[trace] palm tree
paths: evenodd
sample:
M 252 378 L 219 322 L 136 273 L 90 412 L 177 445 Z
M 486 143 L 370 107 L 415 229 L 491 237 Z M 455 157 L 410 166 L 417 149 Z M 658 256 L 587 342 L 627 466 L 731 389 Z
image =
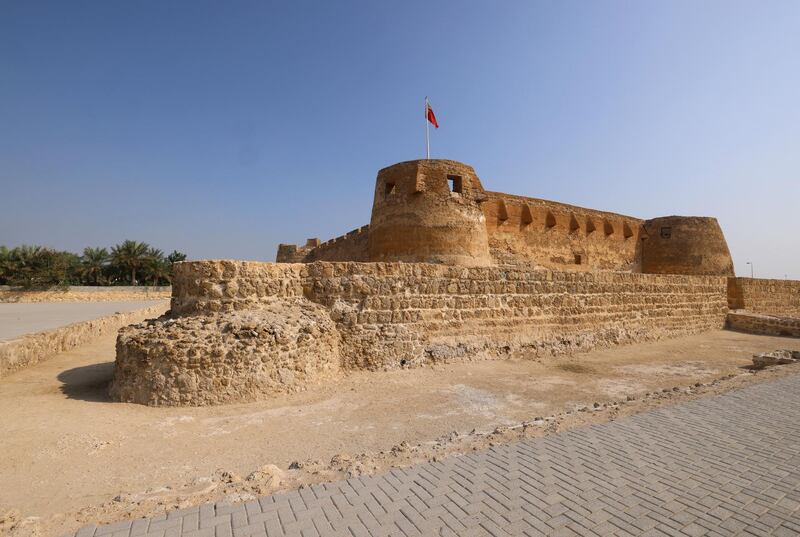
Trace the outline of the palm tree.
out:
M 84 249 L 81 261 L 80 273 L 83 278 L 93 281 L 94 285 L 99 285 L 99 281 L 102 276 L 110 258 L 109 254 L 106 248 L 94 248 L 88 247 Z
M 24 244 L 11 249 L 8 254 L 8 281 L 13 285 L 21 285 L 25 287 L 32 287 L 38 283 L 38 276 L 41 271 L 41 260 L 44 255 L 45 251 L 44 247 L 25 245 Z
M 167 256 L 167 261 L 172 265 L 177 262 L 181 262 L 186 260 L 187 256 L 185 253 L 179 252 L 176 250 L 172 250 L 174 251 Z
M 10 251 L 5 245 L 0 245 L 0 284 L 5 284 L 6 280 L 9 276 L 11 272 L 11 264 Z
M 147 252 L 147 262 L 145 267 L 147 274 L 152 281 L 153 285 L 157 285 L 159 280 L 164 276 L 169 277 L 169 272 L 164 254 L 162 250 L 155 248 L 149 248 Z
M 122 243 L 112 247 L 111 255 L 112 263 L 116 265 L 130 270 L 131 274 L 131 284 L 136 286 L 136 270 L 145 266 L 148 261 L 148 253 L 150 249 L 149 245 L 145 243 L 130 240 L 126 240 Z

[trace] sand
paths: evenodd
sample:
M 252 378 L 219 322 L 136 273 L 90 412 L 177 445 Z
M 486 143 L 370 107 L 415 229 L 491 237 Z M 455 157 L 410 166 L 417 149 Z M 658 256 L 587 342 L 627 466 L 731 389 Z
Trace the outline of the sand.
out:
M 716 331 L 686 338 L 627 346 L 541 361 L 493 361 L 426 367 L 402 371 L 352 373 L 332 386 L 317 386 L 305 392 L 264 402 L 203 408 L 157 408 L 111 402 L 105 393 L 113 369 L 114 337 L 105 337 L 0 380 L 0 450 L 0 519 L 0 531 L 46 535 L 72 530 L 87 522 L 110 522 L 134 516 L 154 516 L 169 508 L 218 499 L 236 500 L 310 482 L 378 471 L 392 465 L 408 464 L 527 435 L 546 434 L 588 422 L 611 419 L 658 405 L 717 392 L 779 374 L 750 372 L 752 353 L 785 348 L 800 350 L 800 340 Z M 795 366 L 785 366 L 783 375 L 799 371 Z

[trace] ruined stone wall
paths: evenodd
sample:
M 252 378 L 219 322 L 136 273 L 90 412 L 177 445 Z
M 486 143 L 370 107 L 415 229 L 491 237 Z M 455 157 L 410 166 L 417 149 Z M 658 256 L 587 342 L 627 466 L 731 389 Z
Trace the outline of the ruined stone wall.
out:
M 527 357 L 581 350 L 671 336 L 722 327 L 727 309 L 724 278 L 668 277 L 618 273 L 589 273 L 523 269 L 510 267 L 466 268 L 419 264 L 415 265 L 397 264 L 378 265 L 336 264 L 311 266 L 309 299 L 329 306 L 344 335 L 343 357 L 350 360 L 349 367 L 381 368 L 429 361 L 491 358 L 512 356 Z
M 590 273 L 507 267 L 457 267 L 429 264 L 379 263 L 315 263 L 304 265 L 286 265 L 226 261 L 186 263 L 177 266 L 172 309 L 177 313 L 229 311 L 253 308 L 271 296 L 301 296 L 327 307 L 344 334 L 343 353 L 352 357 L 352 367 L 394 367 L 402 364 L 477 352 L 493 354 L 524 350 L 537 354 L 594 347 L 681 334 L 722 327 L 727 309 L 726 278 L 631 274 L 610 272 Z M 184 276 L 204 272 L 205 285 L 184 285 Z
M 308 264 L 268 263 L 226 260 L 209 260 L 205 261 L 176 263 L 173 268 L 173 291 L 171 303 L 171 310 L 174 315 L 210 314 L 257 308 L 268 297 L 302 297 L 308 277 Z
M 282 243 L 278 245 L 278 250 L 276 256 L 276 262 L 281 263 L 297 263 L 306 262 L 306 259 L 313 249 L 320 245 L 320 240 L 317 238 L 309 238 L 304 246 L 299 246 L 295 244 L 288 244 Z
M 800 318 L 796 317 L 791 317 L 751 313 L 747 312 L 732 311 L 728 313 L 726 325 L 729 329 L 749 333 L 764 335 L 787 337 L 800 337 Z
M 742 309 L 755 313 L 800 317 L 800 281 L 794 280 L 763 279 L 737 277 L 729 278 L 728 285 L 729 305 L 730 309 Z
M 637 218 L 544 200 L 486 191 L 487 199 L 481 206 L 485 216 L 492 256 L 497 264 L 536 265 L 557 269 L 639 271 L 640 228 L 643 221 Z
M 123 330 L 118 341 L 117 366 L 111 393 L 121 400 L 151 404 L 208 404 L 255 399 L 298 389 L 349 369 L 388 369 L 432 362 L 540 356 L 675 336 L 723 327 L 727 310 L 726 279 L 722 277 L 654 275 L 608 272 L 598 273 L 512 267 L 469 267 L 416 263 L 339 263 L 281 264 L 235 261 L 178 262 L 175 267 L 171 316 Z

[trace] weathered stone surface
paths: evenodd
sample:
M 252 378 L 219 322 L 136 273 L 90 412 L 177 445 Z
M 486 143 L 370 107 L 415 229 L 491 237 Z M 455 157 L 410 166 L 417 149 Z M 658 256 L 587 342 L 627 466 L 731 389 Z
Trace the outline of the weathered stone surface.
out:
M 118 335 L 116 365 L 110 393 L 115 400 L 152 405 L 203 405 L 255 400 L 281 393 L 302 390 L 309 384 L 335 376 L 340 370 L 339 334 L 325 309 L 302 298 L 275 298 L 259 303 L 259 308 L 205 316 L 164 317 L 124 328 Z
M 734 276 L 733 263 L 727 243 L 717 220 L 710 217 L 669 216 L 651 219 L 645 222 L 642 229 L 644 239 L 640 253 L 642 269 L 644 273 L 714 275 Z
M 124 330 L 120 335 L 113 393 L 116 398 L 150 404 L 210 404 L 257 399 L 300 387 L 338 369 L 390 369 L 427 363 L 516 357 L 527 358 L 681 335 L 722 328 L 727 311 L 726 280 L 721 277 L 568 272 L 512 267 L 465 267 L 419 263 L 343 263 L 279 264 L 236 261 L 203 261 L 176 263 L 171 317 Z M 300 339 L 308 325 L 318 329 L 308 341 Z M 276 331 L 287 335 L 288 344 L 271 336 Z
M 800 318 L 776 315 L 759 314 L 741 310 L 728 312 L 726 326 L 730 329 L 743 332 L 766 335 L 789 337 L 800 337 Z
M 772 352 L 756 354 L 753 357 L 753 365 L 759 368 L 776 365 L 782 365 L 800 362 L 800 351 L 784 350 L 777 350 Z

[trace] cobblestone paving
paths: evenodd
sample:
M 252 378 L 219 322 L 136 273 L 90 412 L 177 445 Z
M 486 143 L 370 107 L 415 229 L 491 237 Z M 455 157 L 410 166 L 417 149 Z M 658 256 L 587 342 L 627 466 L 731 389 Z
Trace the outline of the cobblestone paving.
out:
M 484 452 L 452 457 L 370 477 L 362 477 L 281 493 L 240 504 L 208 504 L 169 513 L 158 518 L 122 522 L 108 526 L 82 528 L 76 535 L 81 537 L 105 535 L 122 536 L 309 536 L 517 535 L 640 535 L 653 536 L 776 535 L 800 535 L 800 375 L 657 410 L 606 424 L 583 427 L 552 436 L 499 446 Z

